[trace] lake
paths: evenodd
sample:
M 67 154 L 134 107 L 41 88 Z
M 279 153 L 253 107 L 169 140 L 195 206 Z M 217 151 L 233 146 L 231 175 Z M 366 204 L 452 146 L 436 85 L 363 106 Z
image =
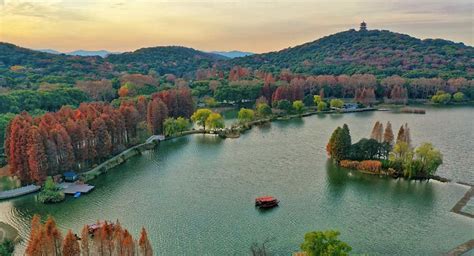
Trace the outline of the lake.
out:
M 132 159 L 94 181 L 96 189 L 90 194 L 55 205 L 44 205 L 35 202 L 34 195 L 0 202 L 0 220 L 15 226 L 24 238 L 28 237 L 29 223 L 33 214 L 53 215 L 63 230 L 72 229 L 79 233 L 83 224 L 92 223 L 99 219 L 118 220 L 137 238 L 142 225 L 146 227 L 155 250 L 160 255 L 248 255 L 251 244 L 268 240 L 267 249 L 274 255 L 287 255 L 298 250 L 306 232 L 317 230 L 335 229 L 341 231 L 341 239 L 351 245 L 354 253 L 368 253 L 372 255 L 439 255 L 474 237 L 474 220 L 449 211 L 466 192 L 468 187 L 452 183 L 406 181 L 362 174 L 338 168 L 327 161 L 325 146 L 333 130 L 345 123 L 349 125 L 353 142 L 370 134 L 375 121 L 392 122 L 394 134 L 405 121 L 410 126 L 413 145 L 426 141 L 432 143 L 444 154 L 444 162 L 437 174 L 455 180 L 474 184 L 474 107 L 437 108 L 425 106 L 427 115 L 399 114 L 388 112 L 370 112 L 346 114 L 317 115 L 301 119 L 276 122 L 250 130 L 238 139 L 222 139 L 208 135 L 195 135 L 162 143 L 159 148 Z M 281 200 L 280 207 L 267 211 L 259 211 L 254 206 L 255 196 L 272 195 Z M 22 244 L 17 251 L 24 250 Z

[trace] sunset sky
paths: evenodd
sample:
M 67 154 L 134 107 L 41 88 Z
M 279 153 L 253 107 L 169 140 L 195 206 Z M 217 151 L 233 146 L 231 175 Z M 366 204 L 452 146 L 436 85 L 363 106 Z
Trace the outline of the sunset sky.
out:
M 51 0 L 0 0 L 0 41 L 13 43 L 25 47 L 36 49 L 53 49 L 61 51 L 68 51 L 80 49 L 91 50 L 128 51 L 143 47 L 166 45 L 181 45 L 203 50 L 237 50 L 257 52 L 266 52 L 280 49 L 314 40 L 323 36 L 357 27 L 362 20 L 367 21 L 369 29 L 385 29 L 411 35 L 420 38 L 441 38 L 474 45 L 473 0 L 450 0 L 440 1 L 414 0 L 382 1 L 368 0 L 334 0 L 302 1 L 282 0 L 272 1 L 250 0 L 219 1 L 179 0 Z

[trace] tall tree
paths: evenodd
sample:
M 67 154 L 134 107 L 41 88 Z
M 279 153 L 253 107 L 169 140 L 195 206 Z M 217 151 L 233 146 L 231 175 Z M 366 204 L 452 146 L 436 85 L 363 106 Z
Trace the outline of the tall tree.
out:
M 112 143 L 110 134 L 107 130 L 107 126 L 102 118 L 96 118 L 92 124 L 92 130 L 94 137 L 94 142 L 96 154 L 97 159 L 102 160 L 106 158 L 110 155 L 112 147 L 111 143 Z
M 90 249 L 89 244 L 90 246 L 90 242 L 89 235 L 90 237 L 89 230 L 89 229 L 87 225 L 84 225 L 82 230 L 81 233 L 81 248 L 82 256 L 89 256 L 90 254 Z
M 148 107 L 147 117 L 147 121 L 149 129 L 152 134 L 162 134 L 163 132 L 163 125 L 164 121 L 168 116 L 168 110 L 166 106 L 161 99 L 153 99 L 153 100 L 149 102 Z
M 153 251 L 150 243 L 148 237 L 147 233 L 144 227 L 142 227 L 141 234 L 139 241 L 140 252 L 142 256 L 151 256 L 153 255 Z
M 393 146 L 394 142 L 394 136 L 391 124 L 389 120 L 386 125 L 386 126 L 383 138 L 383 142 L 385 142 L 389 144 L 391 146 Z
M 80 256 L 81 254 L 79 244 L 76 237 L 72 232 L 73 231 L 69 230 L 63 242 L 62 252 L 62 256 Z
M 374 126 L 371 135 L 371 139 L 373 139 L 381 143 L 383 139 L 383 124 L 381 122 L 377 121 Z
M 30 171 L 30 176 L 33 181 L 41 183 L 46 179 L 48 167 L 47 164 L 47 156 L 46 154 L 42 136 L 37 127 L 33 126 L 30 130 L 30 136 L 27 153 L 28 155 L 28 160 Z
M 54 255 L 58 256 L 61 255 L 61 248 L 62 236 L 60 232 L 57 227 L 56 223 L 52 216 L 49 216 L 44 226 L 46 237 L 46 249 L 47 247 L 50 254 L 50 255 Z

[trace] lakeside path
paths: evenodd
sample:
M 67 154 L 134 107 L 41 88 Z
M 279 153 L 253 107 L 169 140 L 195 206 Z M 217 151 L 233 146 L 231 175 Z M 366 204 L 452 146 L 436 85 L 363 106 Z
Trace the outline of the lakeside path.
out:
M 460 256 L 474 249 L 474 239 L 472 239 L 458 246 L 452 250 L 445 254 L 445 256 Z
M 27 185 L 29 186 L 24 186 L 19 188 L 5 191 L 0 192 L 0 200 L 13 198 L 16 197 L 32 193 L 37 192 L 41 188 L 40 186 L 32 185 Z
M 467 217 L 474 218 L 474 214 L 472 213 L 468 213 L 463 211 L 464 206 L 470 201 L 473 196 L 474 198 L 474 186 L 470 184 L 459 182 L 457 183 L 459 184 L 471 187 L 470 188 L 465 194 L 455 205 L 450 211 Z M 474 247 L 474 243 L 472 246 Z

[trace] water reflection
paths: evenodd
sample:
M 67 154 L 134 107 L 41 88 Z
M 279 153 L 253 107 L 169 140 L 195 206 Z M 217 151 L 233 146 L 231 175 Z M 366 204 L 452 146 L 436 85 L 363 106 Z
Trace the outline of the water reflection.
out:
M 355 170 L 350 170 L 336 166 L 331 160 L 327 160 L 326 165 L 326 170 L 328 185 L 328 193 L 334 195 L 341 196 L 347 188 L 356 190 L 368 195 L 374 193 L 382 193 L 392 199 L 402 197 L 411 202 L 425 206 L 432 206 L 436 200 L 436 194 L 433 186 L 442 185 L 435 181 L 408 181 L 404 179 L 394 179 L 389 177 L 376 175 L 365 174 Z

